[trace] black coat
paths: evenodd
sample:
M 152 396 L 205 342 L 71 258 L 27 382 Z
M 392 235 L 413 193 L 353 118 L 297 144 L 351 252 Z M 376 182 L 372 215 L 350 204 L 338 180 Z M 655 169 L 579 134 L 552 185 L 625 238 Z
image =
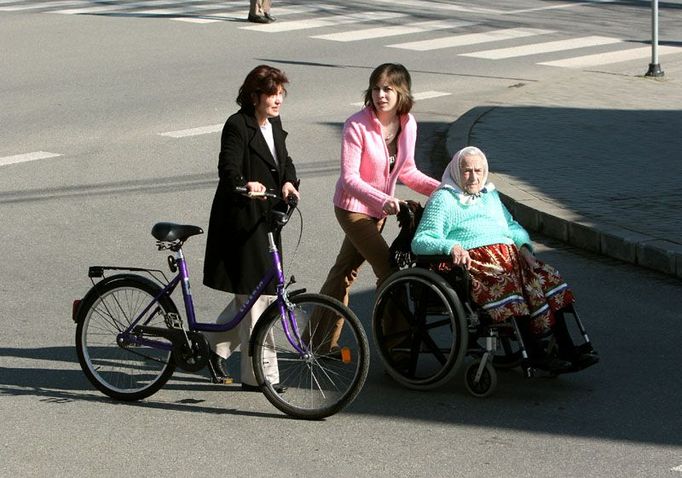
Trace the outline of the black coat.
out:
M 280 194 L 282 186 L 288 181 L 296 185 L 296 171 L 285 145 L 287 133 L 282 129 L 280 117 L 270 119 L 278 162 L 273 158 L 255 117 L 241 110 L 228 118 L 223 128 L 218 165 L 219 181 L 211 209 L 204 266 L 204 284 L 209 287 L 238 294 L 251 294 L 264 274 L 272 266 L 268 248 L 266 214 L 273 200 L 250 199 L 233 191 L 235 187 L 244 186 L 250 181 L 257 181 Z M 276 289 L 271 283 L 265 293 L 274 294 Z M 278 246 L 281 250 L 281 242 L 278 233 L 275 238 Z

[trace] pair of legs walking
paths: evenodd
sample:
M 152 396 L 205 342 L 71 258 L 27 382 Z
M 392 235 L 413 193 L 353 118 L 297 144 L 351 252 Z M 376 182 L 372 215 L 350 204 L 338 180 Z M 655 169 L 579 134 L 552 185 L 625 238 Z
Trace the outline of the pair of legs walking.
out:
M 389 262 L 389 247 L 381 234 L 385 223 L 385 219 L 377 219 L 364 214 L 351 212 L 335 207 L 335 213 L 337 220 L 345 234 L 341 248 L 331 269 L 321 289 L 320 293 L 337 299 L 348 306 L 350 289 L 357 276 L 361 265 L 366 261 L 370 264 L 377 279 L 377 288 L 393 271 Z M 345 320 L 336 317 L 322 316 L 311 322 L 314 324 L 313 337 L 314 343 L 318 346 L 332 350 L 339 346 L 338 341 Z
M 249 312 L 237 327 L 225 332 L 216 332 L 206 333 L 211 348 L 221 359 L 226 359 L 239 347 L 241 351 L 241 359 L 240 363 L 241 381 L 243 385 L 255 387 L 257 385 L 251 359 L 248 355 L 248 347 L 251 334 L 258 320 L 268 306 L 276 300 L 276 296 L 268 295 L 263 295 L 258 298 Z M 279 384 L 279 374 L 276 357 L 274 339 L 271 333 L 266 342 L 268 346 L 264 352 L 264 359 L 271 356 L 272 360 L 265 360 L 268 364 L 265 369 L 268 380 L 274 384 Z M 237 294 L 234 298 L 220 314 L 216 322 L 220 324 L 224 324 L 232 320 L 240 309 L 248 300 L 248 295 Z
M 270 0 L 250 0 L 250 5 L 248 17 L 248 21 L 256 23 L 270 23 L 275 21 L 276 19 L 270 15 L 271 3 L 273 2 Z

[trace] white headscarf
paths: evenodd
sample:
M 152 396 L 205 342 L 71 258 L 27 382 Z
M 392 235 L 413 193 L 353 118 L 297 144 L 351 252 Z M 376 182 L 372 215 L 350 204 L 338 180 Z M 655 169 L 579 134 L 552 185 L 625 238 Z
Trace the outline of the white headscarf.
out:
M 488 176 L 488 163 L 485 154 L 478 148 L 474 146 L 468 146 L 454 153 L 452 160 L 446 168 L 443 174 L 440 187 L 453 189 L 461 204 L 472 204 L 479 198 L 481 194 L 486 193 L 494 189 L 494 185 L 487 182 Z M 470 156 L 478 156 L 483 160 L 484 170 L 482 181 L 484 185 L 479 194 L 471 194 L 466 192 L 462 186 L 461 169 L 461 163 L 464 158 Z

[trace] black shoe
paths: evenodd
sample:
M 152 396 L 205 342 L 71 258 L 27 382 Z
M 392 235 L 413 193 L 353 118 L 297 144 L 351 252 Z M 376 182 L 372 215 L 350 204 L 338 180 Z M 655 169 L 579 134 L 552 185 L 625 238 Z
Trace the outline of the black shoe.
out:
M 271 20 L 270 20 L 264 16 L 258 15 L 249 14 L 247 18 L 248 21 L 253 23 L 266 24 L 271 22 Z
M 575 358 L 572 362 L 574 368 L 578 370 L 582 370 L 591 366 L 599 362 L 599 357 L 597 353 L 593 351 L 582 353 Z
M 252 385 L 244 383 L 243 384 L 242 382 L 241 387 L 243 391 L 252 392 L 259 392 L 261 391 L 261 387 L 256 385 Z M 284 394 L 287 389 L 283 386 L 279 384 L 275 384 L 271 387 L 279 394 Z
M 276 18 L 272 16 L 268 13 L 264 13 L 264 17 L 271 23 L 276 21 Z
M 211 351 L 209 362 L 209 366 L 211 369 L 213 377 L 212 378 L 214 383 L 218 383 L 229 384 L 233 383 L 233 378 L 230 376 L 225 367 L 225 359 L 220 356 L 213 351 Z
M 531 365 L 536 368 L 550 372 L 555 373 L 559 373 L 572 370 L 574 365 L 569 361 L 554 357 L 542 357 L 544 358 L 531 359 Z

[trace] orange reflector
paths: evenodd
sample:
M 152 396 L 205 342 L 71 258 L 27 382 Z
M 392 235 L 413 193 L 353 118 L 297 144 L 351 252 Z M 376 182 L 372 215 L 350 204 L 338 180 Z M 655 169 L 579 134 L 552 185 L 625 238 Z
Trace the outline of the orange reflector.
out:
M 349 348 L 347 347 L 342 347 L 341 350 L 341 358 L 343 363 L 347 364 L 351 362 L 351 352 Z

